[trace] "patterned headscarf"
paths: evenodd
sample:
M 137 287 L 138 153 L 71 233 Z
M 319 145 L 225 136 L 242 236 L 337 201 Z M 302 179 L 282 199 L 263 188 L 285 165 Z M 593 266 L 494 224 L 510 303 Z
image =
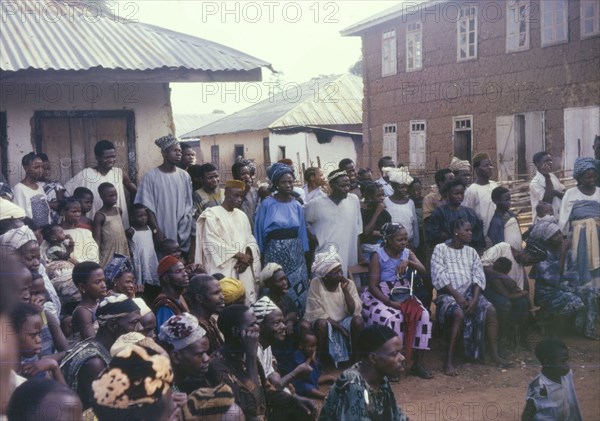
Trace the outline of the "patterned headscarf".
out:
M 582 157 L 576 159 L 574 164 L 573 173 L 573 178 L 578 181 L 582 174 L 586 171 L 590 169 L 596 170 L 595 164 L 596 160 L 591 157 Z
M 17 250 L 27 243 L 31 241 L 37 241 L 35 235 L 28 226 L 24 225 L 19 228 L 16 228 L 8 231 L 4 234 L 0 236 L 0 245 L 9 247 L 15 250 Z
M 185 348 L 206 336 L 206 331 L 201 327 L 199 325 L 197 318 L 189 313 L 181 313 L 183 314 L 171 316 L 160 328 L 158 338 L 161 342 L 166 343 L 173 347 L 173 350 L 177 352 Z
M 242 283 L 238 280 L 231 278 L 224 278 L 219 281 L 219 283 L 224 297 L 225 305 L 231 304 L 237 301 L 244 296 L 246 292 L 244 287 Z
M 329 173 L 327 177 L 327 181 L 330 183 L 336 180 L 341 177 L 346 176 L 348 175 L 346 171 L 347 170 L 341 169 L 337 169 L 339 170 L 335 170 Z
M 384 224 L 381 229 L 381 233 L 384 243 L 387 244 L 388 240 L 393 237 L 396 233 L 405 228 L 402 224 L 398 223 L 389 222 Z
M 470 171 L 471 167 L 469 161 L 465 160 L 461 160 L 454 156 L 449 166 L 449 169 L 456 172 L 461 171 Z
M 267 316 L 271 313 L 276 310 L 280 310 L 278 306 L 267 296 L 263 296 L 253 304 L 251 306 L 256 316 L 258 323 L 262 323 Z
M 387 171 L 388 175 L 389 182 L 398 184 L 403 185 L 409 185 L 413 182 L 413 178 L 411 177 L 407 168 L 405 166 L 400 168 L 391 168 Z
M 129 259 L 127 256 L 115 253 L 112 260 L 107 265 L 104 270 L 105 278 L 110 289 L 113 286 L 115 279 L 125 272 L 133 272 L 133 268 Z
M 561 230 L 558 224 L 556 224 L 554 217 L 551 215 L 549 215 L 538 219 L 532 228 L 529 238 L 531 240 L 538 240 L 545 241 L 549 239 L 558 232 Z
M 125 409 L 154 404 L 164 397 L 168 392 L 173 384 L 174 376 L 169 359 L 158 345 L 151 340 L 147 340 L 144 344 L 138 343 L 129 345 L 115 355 L 108 366 L 92 384 L 93 396 L 95 406 L 116 409 Z
M 325 252 L 316 254 L 314 262 L 312 265 L 311 270 L 313 275 L 321 278 L 325 276 L 335 269 L 341 267 L 342 263 L 341 258 L 337 252 L 332 250 Z
M 225 384 L 221 384 L 215 388 L 201 388 L 196 390 L 189 395 L 186 403 L 182 409 L 182 413 L 183 421 L 203 421 L 207 416 L 214 415 L 225 414 L 235 402 L 235 399 L 231 388 Z
M 168 135 L 155 140 L 155 144 L 159 147 L 160 147 L 161 151 L 165 151 L 166 150 L 172 146 L 179 143 L 179 140 L 171 134 L 168 134 Z
M 267 172 L 267 176 L 271 183 L 271 187 L 272 191 L 275 191 L 277 185 L 281 177 L 286 174 L 291 174 L 294 178 L 294 173 L 291 167 L 282 163 L 278 162 L 273 164 L 268 168 Z
M 275 272 L 280 271 L 278 270 L 283 270 L 282 266 L 276 263 L 271 262 L 271 263 L 266 264 L 259 275 L 259 280 L 261 284 L 263 284 L 275 274 Z
M 125 295 L 123 294 L 117 294 L 115 295 L 110 295 L 106 297 L 100 302 L 96 311 L 96 316 L 100 326 L 106 325 L 109 321 L 122 318 L 133 312 L 140 310 L 136 303 Z

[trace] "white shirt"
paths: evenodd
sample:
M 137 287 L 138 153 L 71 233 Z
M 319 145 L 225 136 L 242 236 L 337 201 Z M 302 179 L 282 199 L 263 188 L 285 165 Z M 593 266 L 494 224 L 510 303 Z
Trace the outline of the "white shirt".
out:
M 545 193 L 546 185 L 546 180 L 543 174 L 536 170 L 536 174 L 532 179 L 529 186 L 532 211 L 532 221 L 535 222 L 537 217 L 536 207 L 542 200 Z M 550 179 L 553 185 L 555 191 L 561 192 L 565 192 L 565 186 L 561 184 L 558 178 L 552 173 L 550 173 Z M 561 199 L 555 196 L 552 198 L 552 205 L 555 217 L 558 220 L 561 203 Z
M 480 185 L 476 183 L 470 185 L 465 192 L 464 199 L 462 203 L 462 206 L 468 207 L 474 210 L 478 217 L 483 221 L 484 229 L 484 236 L 487 236 L 491 220 L 493 217 L 496 210 L 496 206 L 491 199 L 491 192 L 500 185 L 496 182 L 490 180 L 488 184 L 484 185 Z

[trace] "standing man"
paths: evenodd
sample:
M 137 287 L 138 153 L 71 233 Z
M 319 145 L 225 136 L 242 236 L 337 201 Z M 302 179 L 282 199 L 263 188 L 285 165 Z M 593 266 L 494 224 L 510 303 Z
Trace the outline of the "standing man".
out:
M 349 267 L 356 265 L 362 258 L 359 236 L 363 230 L 359 199 L 354 194 L 349 194 L 350 180 L 345 170 L 336 170 L 329 174 L 328 179 L 332 192 L 329 196 L 316 199 L 307 204 L 305 208 L 305 218 L 310 231 L 316 236 L 318 243 L 316 253 L 324 253 L 333 250 L 340 255 L 343 273 L 346 274 Z
M 305 170 L 304 175 L 304 180 L 307 182 L 303 188 L 305 195 L 305 204 L 307 204 L 311 201 L 317 198 L 322 197 L 327 197 L 326 193 L 321 188 L 327 184 L 323 177 L 323 173 L 321 169 L 316 167 L 310 167 Z
M 101 140 L 94 146 L 94 151 L 96 162 L 96 167 L 85 168 L 65 184 L 65 188 L 70 195 L 73 195 L 74 191 L 77 187 L 85 187 L 94 192 L 94 200 L 91 211 L 91 213 L 87 216 L 93 220 L 95 214 L 103 205 L 101 198 L 96 193 L 101 184 L 107 182 L 113 184 L 117 190 L 118 199 L 116 206 L 122 209 L 122 218 L 125 228 L 129 227 L 128 207 L 125 194 L 124 188 L 128 189 L 132 202 L 137 190 L 136 185 L 132 182 L 127 174 L 120 168 L 114 167 L 117 155 L 115 146 L 110 140 Z
M 380 158 L 378 162 L 378 167 L 381 177 L 375 182 L 383 187 L 385 196 L 387 197 L 393 195 L 394 191 L 392 187 L 389 183 L 389 179 L 387 175 L 388 174 L 384 174 L 383 168 L 394 168 L 395 164 L 392 157 L 388 156 L 383 156 L 385 157 Z
M 554 215 L 558 220 L 561 203 L 565 190 L 565 186 L 561 184 L 559 180 L 552 172 L 553 161 L 552 156 L 547 152 L 544 151 L 535 153 L 533 157 L 533 162 L 536 168 L 536 174 L 532 179 L 529 186 L 532 211 L 532 222 L 535 223 L 537 218 L 536 206 L 542 201 L 552 205 L 554 211 Z
M 207 208 L 216 206 L 220 206 L 223 200 L 223 190 L 219 188 L 219 172 L 216 166 L 211 163 L 206 163 L 201 165 L 198 174 L 198 181 L 200 181 L 201 187 L 193 193 L 193 200 L 195 211 L 195 219 Z
M 182 150 L 182 158 L 178 167 L 186 171 L 187 171 L 188 167 L 196 164 L 196 153 L 193 148 L 189 143 L 183 142 L 179 142 Z
M 475 174 L 475 182 L 466 189 L 462 206 L 468 207 L 474 210 L 478 217 L 483 221 L 484 229 L 484 236 L 486 239 L 486 248 L 490 246 L 487 235 L 490 224 L 496 210 L 496 206 L 492 200 L 491 192 L 500 185 L 496 182 L 490 180 L 493 173 L 493 168 L 490 157 L 487 153 L 479 153 L 473 157 L 473 166 Z
M 423 220 L 426 224 L 428 219 L 436 208 L 444 203 L 441 193 L 442 186 L 448 181 L 454 178 L 454 174 L 451 169 L 447 168 L 438 170 L 435 174 L 434 177 L 437 189 L 433 191 L 426 195 L 423 199 L 423 203 L 422 207 L 423 211 Z
M 190 247 L 191 233 L 193 222 L 192 217 L 193 209 L 192 198 L 191 179 L 188 173 L 177 167 L 182 157 L 182 151 L 178 140 L 173 135 L 168 135 L 154 141 L 161 151 L 163 162 L 160 166 L 151 170 L 142 177 L 135 202 L 144 205 L 148 210 L 148 224 L 159 243 L 168 238 L 177 241 L 183 251 L 187 252 Z
M 245 188 L 244 198 L 240 208 L 248 217 L 252 230 L 254 230 L 255 216 L 259 200 L 257 187 L 253 187 L 253 178 L 251 168 L 252 165 L 250 161 L 240 158 L 233 164 L 231 168 L 233 179 L 244 182 L 246 187 Z
M 340 161 L 338 166 L 340 170 L 345 170 L 350 180 L 350 193 L 354 194 L 362 201 L 362 194 L 359 185 L 356 172 L 355 163 L 349 158 L 345 158 Z
M 221 206 L 217 206 L 206 209 L 199 217 L 196 225 L 197 229 L 195 262 L 200 264 L 206 269 L 207 273 L 221 273 L 227 278 L 232 278 L 240 280 L 246 289 L 246 301 L 252 303 L 256 301 L 256 281 L 261 269 L 259 248 L 251 229 L 247 216 L 239 209 L 243 201 L 246 185 L 243 181 L 229 180 L 225 186 L 225 197 Z

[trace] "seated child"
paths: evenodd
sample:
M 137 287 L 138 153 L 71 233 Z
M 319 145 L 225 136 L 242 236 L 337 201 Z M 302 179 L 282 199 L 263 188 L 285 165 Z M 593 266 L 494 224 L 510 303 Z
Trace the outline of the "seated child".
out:
M 12 323 L 18 338 L 20 358 L 20 362 L 18 374 L 28 379 L 36 377 L 47 377 L 49 373 L 52 378 L 61 383 L 66 384 L 57 361 L 50 358 L 40 358 L 40 353 L 42 349 L 41 328 L 42 330 L 42 320 L 39 309 L 35 306 L 25 303 L 19 303 L 12 313 Z
M 292 383 L 297 394 L 304 397 L 323 400 L 327 397 L 327 393 L 319 391 L 319 385 L 330 383 L 334 383 L 336 377 L 327 375 L 321 376 L 321 365 L 316 356 L 317 344 L 317 337 L 311 333 L 307 333 L 302 336 L 299 345 L 299 350 L 294 351 L 293 358 L 296 366 L 307 362 L 312 369 L 311 373 L 304 377 L 295 379 Z
M 42 227 L 42 235 L 44 240 L 41 246 L 42 257 L 43 256 L 47 262 L 51 262 L 60 260 L 67 261 L 71 261 L 70 256 L 74 249 L 74 242 L 70 235 L 66 235 L 62 227 L 58 224 L 50 224 Z
M 545 420 L 565 420 L 578 421 L 582 420 L 573 380 L 573 374 L 568 363 L 569 357 L 568 347 L 560 340 L 555 338 L 546 338 L 539 342 L 535 349 L 535 354 L 542 366 L 541 374 L 529 384 L 526 396 L 526 404 L 522 416 L 522 421 Z
M 31 298 L 30 303 L 37 308 L 42 321 L 41 330 L 41 348 L 40 357 L 52 355 L 52 359 L 61 360 L 68 348 L 68 343 L 60 328 L 58 318 L 48 311 L 43 309 L 44 304 L 47 300 L 47 294 L 43 277 L 35 271 L 32 275 L 32 281 L 30 290 Z
M 74 190 L 73 198 L 79 201 L 81 208 L 81 214 L 77 228 L 83 228 L 89 230 L 91 233 L 93 229 L 93 222 L 87 215 L 92 209 L 94 200 L 94 196 L 92 191 L 85 187 L 79 187 Z

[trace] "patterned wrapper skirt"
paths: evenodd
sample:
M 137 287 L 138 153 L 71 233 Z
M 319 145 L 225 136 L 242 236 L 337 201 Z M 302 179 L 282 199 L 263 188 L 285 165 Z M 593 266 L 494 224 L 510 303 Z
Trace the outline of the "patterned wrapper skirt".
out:
M 368 325 L 385 325 L 393 330 L 404 340 L 405 325 L 403 315 L 401 311 L 387 306 L 376 298 L 366 288 L 361 297 L 363 304 L 362 314 Z M 429 314 L 419 301 L 423 311 L 420 319 L 417 323 L 415 337 L 413 345 L 413 349 L 421 349 L 425 350 L 429 349 L 429 344 L 432 334 L 432 324 L 429 317 Z M 384 295 L 389 295 L 391 288 L 402 285 L 400 283 L 382 282 L 379 285 Z
M 465 354 L 472 359 L 480 359 L 484 357 L 485 343 L 485 323 L 487 310 L 492 304 L 481 294 L 479 298 L 478 305 L 476 313 L 468 317 L 464 316 L 463 327 L 463 339 Z M 441 326 L 444 326 L 446 321 L 459 306 L 452 295 L 442 294 L 435 299 L 437 310 L 437 318 Z M 471 286 L 463 297 L 468 300 L 472 300 L 473 295 Z
M 303 246 L 300 238 L 292 238 L 290 239 L 271 239 L 268 243 L 263 257 L 265 264 L 272 262 L 281 265 L 288 278 L 290 284 L 290 288 L 287 294 L 295 301 L 300 313 L 300 318 L 304 313 L 308 289 L 308 276 Z

